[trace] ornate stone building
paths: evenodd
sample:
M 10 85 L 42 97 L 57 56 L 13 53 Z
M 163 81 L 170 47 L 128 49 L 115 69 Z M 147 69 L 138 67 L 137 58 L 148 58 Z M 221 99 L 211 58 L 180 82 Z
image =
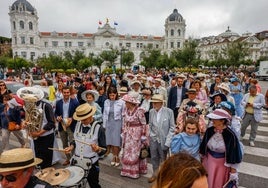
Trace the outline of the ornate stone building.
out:
M 54 32 L 47 32 L 39 31 L 38 24 L 38 17 L 37 10 L 26 0 L 16 0 L 9 9 L 11 28 L 12 44 L 13 56 L 20 56 L 30 60 L 34 60 L 40 57 L 52 54 L 62 55 L 66 51 L 72 52 L 77 50 L 82 51 L 87 55 L 90 53 L 99 54 L 101 51 L 109 49 L 111 47 L 119 49 L 117 50 L 126 49 L 133 52 L 135 56 L 135 64 L 139 64 L 140 60 L 140 55 L 144 48 L 148 46 L 164 51 L 168 53 L 174 49 L 182 48 L 185 40 L 185 36 L 186 26 L 185 21 L 182 16 L 178 13 L 177 9 L 174 9 L 173 13 L 168 16 L 165 21 L 165 36 L 155 36 L 151 35 L 147 36 L 126 34 L 126 35 L 117 33 L 116 28 L 112 27 L 111 26 L 108 21 L 102 27 L 98 27 L 96 33 L 65 33 L 53 31 Z

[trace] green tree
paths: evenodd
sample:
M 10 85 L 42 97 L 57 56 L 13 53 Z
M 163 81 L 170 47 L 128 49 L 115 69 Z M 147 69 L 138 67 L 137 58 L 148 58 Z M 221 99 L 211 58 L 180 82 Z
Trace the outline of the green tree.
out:
M 238 67 L 242 64 L 245 64 L 246 57 L 249 55 L 249 49 L 246 43 L 244 42 L 238 42 L 234 41 L 234 42 L 229 43 L 225 49 L 224 48 L 224 53 L 226 53 L 228 62 L 227 66 L 233 66 L 233 68 Z
M 104 61 L 99 55 L 97 56 L 92 58 L 93 65 L 97 66 L 99 68 L 100 74 L 101 72 L 101 67 Z
M 111 48 L 111 50 L 105 50 L 101 52 L 100 56 L 103 60 L 107 62 L 107 65 L 110 69 L 114 64 L 114 63 L 117 58 L 119 53 L 118 50 Z
M 156 67 L 157 63 L 158 62 L 161 55 L 161 51 L 156 49 L 145 49 L 140 55 L 141 60 L 142 58 L 142 62 L 140 64 L 145 67 L 146 70 L 149 69 Z
M 125 53 L 122 53 L 122 65 L 126 67 L 124 68 L 129 67 L 130 67 L 134 61 L 134 53 L 131 51 L 129 51 Z
M 73 59 L 72 63 L 73 62 L 75 68 L 79 69 L 78 64 L 78 63 L 80 60 L 85 58 L 86 57 L 83 51 L 76 50 L 74 53 Z
M 172 52 L 172 56 L 179 62 L 182 63 L 178 66 L 187 67 L 191 67 L 195 64 L 193 64 L 194 60 L 199 59 L 199 55 L 196 49 L 197 45 L 197 42 L 195 40 L 189 39 L 188 41 L 184 43 L 184 47 L 183 48 Z
M 88 57 L 84 57 L 84 58 L 79 60 L 78 63 L 78 70 L 82 71 L 88 68 L 89 66 L 90 68 L 93 64 L 93 63 L 92 59 Z

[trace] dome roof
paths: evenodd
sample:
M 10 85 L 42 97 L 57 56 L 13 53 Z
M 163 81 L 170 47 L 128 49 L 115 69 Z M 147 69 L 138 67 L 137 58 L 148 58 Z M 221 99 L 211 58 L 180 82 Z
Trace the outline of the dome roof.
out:
M 171 21 L 182 21 L 183 19 L 184 18 L 180 15 L 182 14 L 179 14 L 177 9 L 174 9 L 172 14 L 169 15 L 168 20 Z
M 19 0 L 15 1 L 12 5 L 11 8 L 12 12 L 13 10 L 17 10 L 20 4 L 21 5 L 24 7 L 25 7 L 25 11 L 28 11 L 33 13 L 35 10 L 35 8 L 26 0 Z
M 226 37 L 226 38 L 234 36 L 239 37 L 239 34 L 231 31 L 229 27 L 229 25 L 227 29 L 225 32 L 224 32 L 218 35 L 220 37 Z

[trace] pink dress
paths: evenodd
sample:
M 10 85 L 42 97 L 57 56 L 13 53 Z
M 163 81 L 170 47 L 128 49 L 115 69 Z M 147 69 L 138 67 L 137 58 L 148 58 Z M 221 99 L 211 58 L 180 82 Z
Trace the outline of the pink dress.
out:
M 127 109 L 124 114 L 124 119 L 122 131 L 122 136 L 123 155 L 121 159 L 122 166 L 121 171 L 121 176 L 126 176 L 132 178 L 139 178 L 140 174 L 146 174 L 147 172 L 147 163 L 146 159 L 140 159 L 139 156 L 141 148 L 145 145 L 148 145 L 148 125 L 146 125 L 146 121 L 143 108 L 137 107 L 136 108 L 131 114 Z M 142 136 L 146 136 L 146 140 L 142 142 Z

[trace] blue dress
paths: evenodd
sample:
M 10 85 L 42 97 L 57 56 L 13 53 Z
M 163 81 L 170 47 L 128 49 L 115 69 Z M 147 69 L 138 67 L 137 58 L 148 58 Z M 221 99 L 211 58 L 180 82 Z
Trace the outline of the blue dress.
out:
M 230 87 L 231 95 L 234 99 L 235 101 L 235 105 L 236 115 L 240 117 L 241 118 L 243 114 L 243 112 L 244 112 L 242 107 L 241 102 L 243 98 L 243 94 L 242 93 L 243 89 L 241 85 L 242 84 L 237 84 L 239 85 L 235 86 L 232 84 L 228 87 Z
M 201 142 L 200 134 L 188 135 L 185 131 L 174 136 L 172 139 L 170 149 L 171 147 L 171 153 L 174 154 L 181 152 L 185 152 L 189 154 L 195 158 L 200 161 L 199 151 L 199 147 Z

